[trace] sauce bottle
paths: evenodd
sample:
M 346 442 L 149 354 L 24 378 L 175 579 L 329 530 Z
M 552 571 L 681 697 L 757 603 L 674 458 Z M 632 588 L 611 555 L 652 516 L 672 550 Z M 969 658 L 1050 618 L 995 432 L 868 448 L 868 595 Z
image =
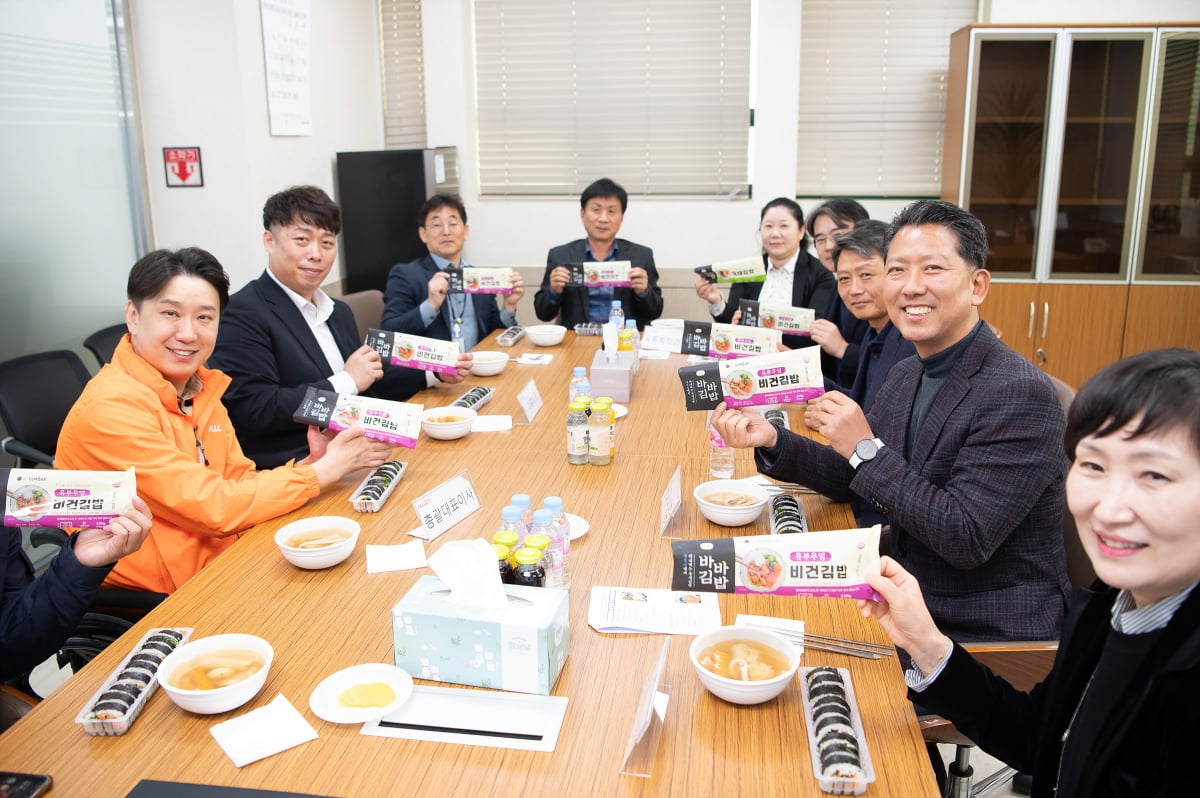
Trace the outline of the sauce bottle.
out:
M 545 587 L 546 574 L 542 562 L 542 553 L 537 548 L 523 547 L 516 552 L 515 558 L 517 564 L 513 572 L 512 584 L 521 586 L 534 587 Z

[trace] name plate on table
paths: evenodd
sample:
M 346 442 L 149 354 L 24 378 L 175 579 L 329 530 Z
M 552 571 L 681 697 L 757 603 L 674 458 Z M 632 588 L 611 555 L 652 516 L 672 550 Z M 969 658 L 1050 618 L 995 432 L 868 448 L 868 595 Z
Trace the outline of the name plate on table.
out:
M 750 256 L 745 258 L 721 262 L 695 268 L 694 271 L 710 283 L 765 282 L 765 269 L 761 256 Z
M 512 268 L 492 268 L 470 267 L 466 269 L 456 268 L 447 268 L 443 270 L 447 275 L 448 283 L 447 292 L 457 294 L 473 294 L 477 293 L 492 294 L 510 294 L 512 290 L 511 278 Z
M 358 424 L 364 426 L 364 436 L 370 438 L 413 449 L 420 434 L 422 404 L 393 401 L 357 395 L 343 395 L 309 386 L 300 405 L 293 414 L 295 422 L 341 431 Z
M 782 333 L 778 330 L 719 323 L 713 323 L 710 335 L 710 349 L 708 354 L 713 357 L 726 359 L 761 355 L 778 351 L 782 338 Z
M 631 267 L 631 261 L 610 261 L 606 262 L 587 262 L 579 264 L 565 264 L 570 274 L 567 284 L 588 287 L 617 286 L 630 287 L 629 271 Z
M 530 424 L 543 405 L 543 401 L 534 380 L 530 379 L 528 383 L 519 391 L 516 398 L 519 406 L 522 410 L 523 418 L 519 418 L 517 424 Z
M 819 346 L 751 357 L 684 366 L 677 371 L 684 389 L 686 410 L 711 410 L 723 401 L 730 407 L 742 407 L 805 402 L 825 392 L 820 366 Z
M 420 521 L 420 526 L 408 534 L 431 541 L 479 509 L 480 502 L 467 470 L 463 471 L 414 500 L 412 506 Z
M 457 373 L 457 364 L 459 353 L 458 345 L 453 342 L 372 328 L 368 330 L 366 344 L 380 354 L 385 364 L 444 373 Z
M 644 350 L 669 352 L 690 355 L 708 356 L 710 351 L 710 337 L 713 326 L 713 322 L 693 321 L 684 321 L 680 326 L 664 326 L 648 325 L 641 334 L 640 346 Z
M 811 334 L 812 325 L 815 319 L 815 310 L 808 308 L 773 305 L 765 305 L 755 300 L 740 299 L 739 304 L 741 314 L 740 325 L 776 330 L 783 334 L 807 336 Z

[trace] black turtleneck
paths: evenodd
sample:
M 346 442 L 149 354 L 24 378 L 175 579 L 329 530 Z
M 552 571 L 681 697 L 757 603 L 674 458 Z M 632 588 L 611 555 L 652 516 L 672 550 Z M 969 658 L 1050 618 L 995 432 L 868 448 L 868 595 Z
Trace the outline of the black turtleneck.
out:
M 926 358 L 917 357 L 924 371 L 914 399 L 904 450 L 906 460 L 910 460 L 913 446 L 943 385 L 963 354 L 978 334 L 984 323 L 982 319 L 964 338 L 947 348 Z

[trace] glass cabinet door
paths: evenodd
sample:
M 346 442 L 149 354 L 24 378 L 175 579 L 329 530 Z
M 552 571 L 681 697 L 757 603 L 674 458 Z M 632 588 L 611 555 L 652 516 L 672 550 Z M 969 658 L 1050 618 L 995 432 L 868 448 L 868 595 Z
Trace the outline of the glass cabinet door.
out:
M 1007 38 L 982 38 L 978 41 L 977 76 L 972 134 L 968 138 L 972 148 L 965 206 L 983 222 L 988 232 L 990 252 L 987 265 L 991 272 L 1008 276 L 1034 276 L 1034 233 L 1043 169 L 1049 95 L 1053 55 L 1053 34 L 1041 37 Z
M 1124 271 L 1131 242 L 1133 190 L 1136 181 L 1150 33 L 1140 33 L 1117 37 L 1111 35 L 1101 38 L 1077 33 L 1072 39 L 1051 270 L 1055 277 L 1070 276 L 1126 278 Z
M 1148 206 L 1139 276 L 1166 279 L 1195 281 L 1200 273 L 1200 133 L 1198 129 L 1198 109 L 1200 105 L 1200 31 L 1163 31 L 1159 52 L 1159 93 L 1151 143 Z

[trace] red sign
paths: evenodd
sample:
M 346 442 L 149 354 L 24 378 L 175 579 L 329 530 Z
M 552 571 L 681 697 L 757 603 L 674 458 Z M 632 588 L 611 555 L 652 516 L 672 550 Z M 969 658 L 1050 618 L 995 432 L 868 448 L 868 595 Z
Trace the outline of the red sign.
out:
M 200 147 L 176 147 L 174 148 L 163 148 L 163 154 L 166 177 L 166 186 L 171 187 L 198 187 L 203 186 Z

